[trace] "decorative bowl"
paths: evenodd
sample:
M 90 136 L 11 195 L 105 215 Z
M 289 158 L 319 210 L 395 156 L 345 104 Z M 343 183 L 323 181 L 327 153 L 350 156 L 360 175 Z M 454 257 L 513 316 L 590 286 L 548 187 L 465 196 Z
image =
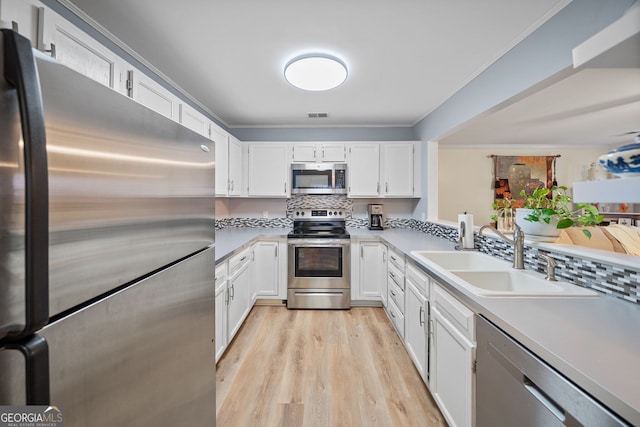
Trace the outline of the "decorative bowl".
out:
M 601 165 L 609 172 L 618 176 L 623 177 L 640 176 L 640 134 L 635 138 L 635 142 L 615 149 L 606 154 L 599 157 L 598 160 Z

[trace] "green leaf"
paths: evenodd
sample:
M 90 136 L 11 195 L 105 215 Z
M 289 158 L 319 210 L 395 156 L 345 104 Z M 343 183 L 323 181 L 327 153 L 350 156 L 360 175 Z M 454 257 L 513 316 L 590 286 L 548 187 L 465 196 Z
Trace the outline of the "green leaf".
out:
M 559 229 L 569 228 L 569 227 L 573 226 L 574 222 L 572 219 L 568 218 L 564 218 L 558 222 L 557 227 Z

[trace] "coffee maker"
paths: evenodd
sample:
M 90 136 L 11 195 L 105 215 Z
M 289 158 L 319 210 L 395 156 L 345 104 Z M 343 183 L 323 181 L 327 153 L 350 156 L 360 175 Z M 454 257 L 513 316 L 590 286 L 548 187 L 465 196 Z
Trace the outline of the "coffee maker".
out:
M 383 225 L 384 221 L 383 212 L 383 204 L 368 204 L 368 229 L 373 230 L 382 230 L 384 229 Z

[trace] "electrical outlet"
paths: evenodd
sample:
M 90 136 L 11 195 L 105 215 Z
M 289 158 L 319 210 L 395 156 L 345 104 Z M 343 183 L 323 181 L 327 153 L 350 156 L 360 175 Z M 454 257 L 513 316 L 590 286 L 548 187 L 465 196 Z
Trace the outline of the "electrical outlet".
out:
M 268 211 L 263 211 L 262 216 L 264 218 L 268 218 Z

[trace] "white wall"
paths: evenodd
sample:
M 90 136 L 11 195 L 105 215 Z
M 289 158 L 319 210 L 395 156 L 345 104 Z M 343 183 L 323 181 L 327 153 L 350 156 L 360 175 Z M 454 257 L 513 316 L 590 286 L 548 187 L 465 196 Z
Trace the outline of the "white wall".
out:
M 602 154 L 609 151 L 604 147 L 548 148 L 525 147 L 499 148 L 486 147 L 476 148 L 450 148 L 440 145 L 438 153 L 439 162 L 438 187 L 439 218 L 444 220 L 457 221 L 457 214 L 465 211 L 474 214 L 474 225 L 481 225 L 490 223 L 491 207 L 493 200 L 493 159 L 486 157 L 491 154 L 504 155 L 562 155 L 557 161 L 557 180 L 559 185 L 565 185 L 571 190 L 573 182 L 586 180 L 587 168 Z

